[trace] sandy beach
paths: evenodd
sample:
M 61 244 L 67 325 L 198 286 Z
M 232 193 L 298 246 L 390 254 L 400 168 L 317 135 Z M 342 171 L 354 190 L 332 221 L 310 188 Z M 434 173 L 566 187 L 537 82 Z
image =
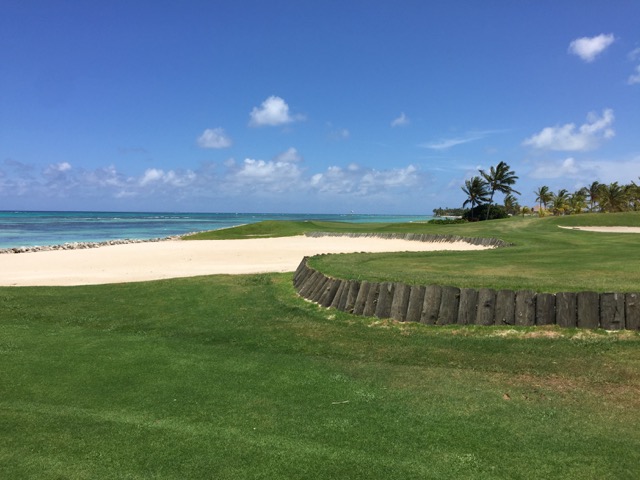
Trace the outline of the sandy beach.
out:
M 487 248 L 460 242 L 448 243 L 444 242 L 432 243 L 395 239 L 335 237 L 313 238 L 302 236 L 289 237 L 234 240 L 188 241 L 175 240 L 152 243 L 137 243 L 88 249 L 38 252 L 0 255 L 0 286 L 65 286 L 132 282 L 215 274 L 240 274 L 294 271 L 304 256 L 326 253 L 379 252 L 458 250 L 481 250 Z
M 599 226 L 573 227 L 561 226 L 561 228 L 576 230 L 596 232 L 609 233 L 640 233 L 640 227 L 618 226 Z

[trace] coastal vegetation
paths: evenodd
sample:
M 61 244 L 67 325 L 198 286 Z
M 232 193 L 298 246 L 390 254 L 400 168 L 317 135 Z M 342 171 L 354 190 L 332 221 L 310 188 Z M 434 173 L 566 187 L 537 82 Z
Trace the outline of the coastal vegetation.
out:
M 617 182 L 606 184 L 601 184 L 596 181 L 587 187 L 583 187 L 571 193 L 566 189 L 560 189 L 557 193 L 551 192 L 548 186 L 541 186 L 534 192 L 539 203 L 539 212 L 542 217 L 547 214 L 560 215 L 576 214 L 590 212 L 611 213 L 615 212 L 636 211 L 640 210 L 640 186 L 633 181 L 629 184 L 621 185 Z
M 570 193 L 567 189 L 561 189 L 554 193 L 547 185 L 540 186 L 534 192 L 538 216 L 545 216 L 551 214 L 555 216 L 594 212 L 609 213 L 640 210 L 640 186 L 634 182 L 624 185 L 614 182 L 605 185 L 595 181 L 589 185 Z M 492 167 L 487 171 L 479 170 L 480 175 L 466 180 L 462 190 L 466 196 L 461 209 L 456 209 L 456 215 L 471 221 L 497 219 L 520 214 L 527 215 L 533 211 L 528 207 L 520 205 L 514 194 L 521 194 L 513 188 L 518 178 L 505 162 L 499 162 L 496 167 Z M 496 192 L 504 193 L 503 206 L 494 206 L 493 201 Z M 434 209 L 435 216 L 452 215 L 452 209 Z
M 77 287 L 0 288 L 0 370 L 1 400 L 0 471 L 5 478 L 213 478 L 398 479 L 449 478 L 634 478 L 640 459 L 640 433 L 637 428 L 640 393 L 640 337 L 637 332 L 610 332 L 517 327 L 430 327 L 419 324 L 403 324 L 323 309 L 294 295 L 291 274 L 223 275 L 127 284 Z M 412 276 L 433 263 L 436 267 L 422 277 L 432 279 L 439 269 L 457 283 L 468 277 L 491 285 L 528 279 L 550 287 L 563 268 L 576 271 L 574 286 L 611 290 L 638 285 L 637 271 L 621 264 L 638 265 L 635 235 L 593 233 L 557 228 L 584 225 L 640 226 L 640 213 L 519 218 L 455 225 L 403 224 L 345 224 L 321 222 L 268 222 L 201 234 L 197 238 L 249 238 L 299 234 L 310 231 L 411 232 L 438 233 L 471 237 L 496 237 L 514 243 L 513 247 L 477 252 L 323 256 L 312 259 L 327 273 L 350 269 L 365 278 Z M 621 283 L 606 272 L 620 269 Z

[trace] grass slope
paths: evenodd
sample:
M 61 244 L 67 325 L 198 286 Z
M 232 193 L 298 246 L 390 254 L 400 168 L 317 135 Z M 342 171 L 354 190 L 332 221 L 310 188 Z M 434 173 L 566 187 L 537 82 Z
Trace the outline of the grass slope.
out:
M 218 276 L 119 285 L 49 288 L 0 288 L 0 478 L 155 479 L 200 478 L 308 479 L 543 478 L 635 478 L 640 460 L 640 431 L 637 427 L 640 392 L 640 338 L 637 334 L 494 328 L 430 328 L 415 324 L 394 324 L 321 309 L 294 296 L 290 274 Z

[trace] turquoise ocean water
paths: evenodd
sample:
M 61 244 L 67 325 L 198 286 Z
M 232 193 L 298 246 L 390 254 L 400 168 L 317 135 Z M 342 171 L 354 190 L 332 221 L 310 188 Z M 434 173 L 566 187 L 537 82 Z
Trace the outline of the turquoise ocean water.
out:
M 122 239 L 143 239 L 160 238 L 193 232 L 219 229 L 266 220 L 309 220 L 342 221 L 362 223 L 381 222 L 412 222 L 430 220 L 432 216 L 410 216 L 339 214 L 259 214 L 233 213 L 145 213 L 123 212 L 20 212 L 0 211 L 0 249 L 24 246 L 36 246 L 55 245 L 76 242 L 95 242 Z

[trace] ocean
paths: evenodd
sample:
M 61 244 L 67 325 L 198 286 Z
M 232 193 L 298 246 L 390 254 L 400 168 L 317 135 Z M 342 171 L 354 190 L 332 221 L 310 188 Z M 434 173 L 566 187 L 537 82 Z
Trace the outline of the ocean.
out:
M 6 248 L 54 245 L 77 242 L 99 242 L 112 240 L 161 238 L 194 232 L 220 229 L 267 220 L 316 220 L 364 223 L 383 222 L 388 223 L 426 221 L 432 216 L 341 214 L 282 214 L 228 213 L 167 213 L 107 212 L 56 212 L 0 211 L 0 249 Z

